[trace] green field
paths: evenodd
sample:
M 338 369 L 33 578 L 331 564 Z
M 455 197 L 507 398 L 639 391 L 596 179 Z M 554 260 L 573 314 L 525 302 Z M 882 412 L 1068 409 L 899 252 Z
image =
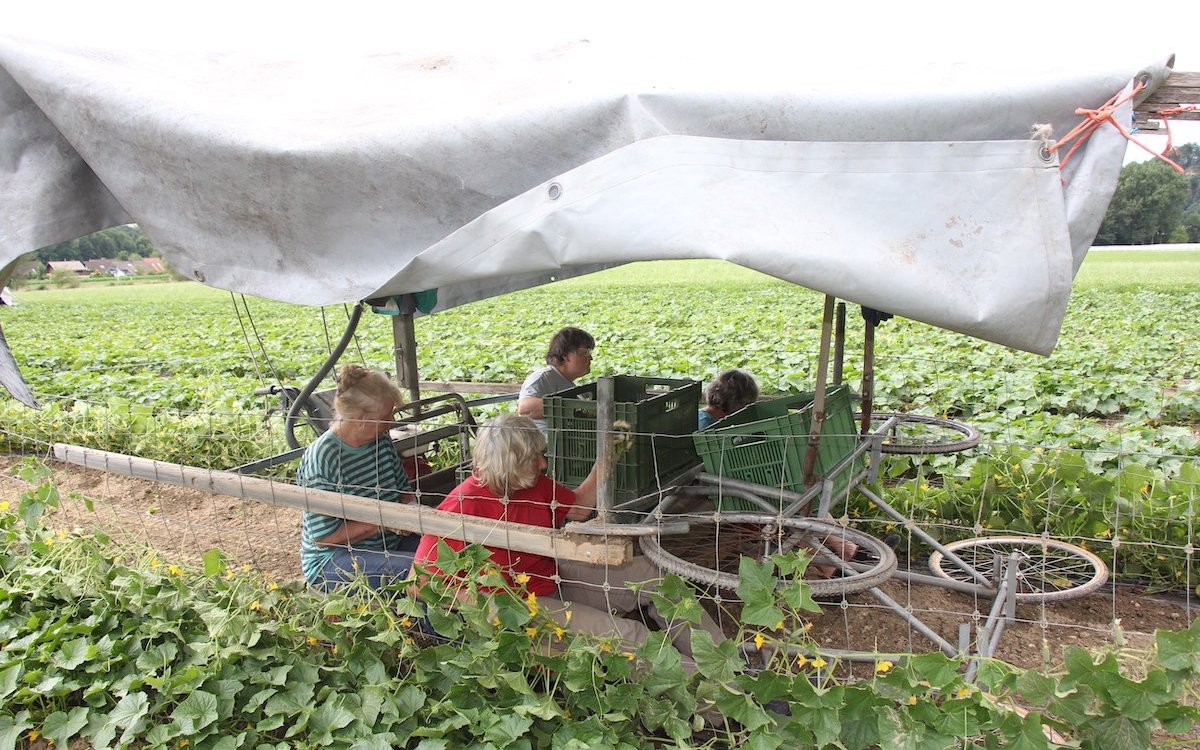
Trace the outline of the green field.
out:
M 1159 632 L 1128 670 L 1115 656 L 1068 649 L 1057 673 L 1024 672 L 986 659 L 969 685 L 961 661 L 938 654 L 877 657 L 864 680 L 833 677 L 816 651 L 805 625 L 807 593 L 789 561 L 741 559 L 739 635 L 721 645 L 696 645 L 700 676 L 688 678 L 662 632 L 634 653 L 557 628 L 521 594 L 493 590 L 485 607 L 442 607 L 460 593 L 423 582 L 423 606 L 402 593 L 340 593 L 320 598 L 299 586 L 227 567 L 218 550 L 205 555 L 203 573 L 107 544 L 104 537 L 40 526 L 39 514 L 56 501 L 56 490 L 27 468 L 31 488 L 16 507 L 0 506 L 0 699 L 0 747 L 120 746 L 234 748 L 535 747 L 611 748 L 696 746 L 697 715 L 715 708 L 738 723 L 705 739 L 703 747 L 955 747 L 967 744 L 1048 749 L 1042 715 L 1084 747 L 1151 747 L 1151 737 L 1175 747 L 1193 740 L 1200 624 L 1180 633 Z M 882 408 L 955 416 L 979 426 L 985 437 L 978 448 L 957 456 L 886 459 L 879 491 L 923 528 L 945 539 L 1012 532 L 1061 538 L 1097 551 L 1118 579 L 1176 591 L 1197 586 L 1197 509 L 1200 505 L 1200 388 L 1196 381 L 1200 318 L 1200 253 L 1090 255 L 1080 274 L 1057 350 L 1044 359 L 901 319 L 884 323 L 878 338 L 877 401 Z M 26 377 L 47 407 L 40 413 L 0 400 L 0 449 L 44 455 L 50 441 L 74 442 L 158 459 L 226 468 L 280 449 L 279 421 L 260 422 L 266 402 L 252 391 L 276 380 L 299 385 L 315 370 L 346 322 L 345 308 L 312 309 L 241 298 L 189 283 L 22 292 L 19 307 L 0 309 L 0 321 Z M 539 364 L 549 334 L 564 324 L 582 325 L 597 335 L 596 372 L 706 379 L 725 366 L 748 367 L 771 394 L 811 388 L 822 296 L 717 261 L 636 265 L 435 314 L 416 322 L 425 379 L 513 382 Z M 390 319 L 368 314 L 348 358 L 391 368 Z M 846 510 L 856 527 L 877 536 L 905 531 L 857 499 Z M 861 369 L 859 311 L 851 304 L 846 379 L 854 385 Z M 699 606 L 687 586 L 669 578 L 662 586 L 678 617 Z M 434 645 L 414 642 L 412 624 L 426 614 L 451 641 Z M 738 642 L 775 655 L 766 669 L 748 672 Z M 759 704 L 787 699 L 789 718 Z M 900 553 L 925 552 L 906 534 Z M 1026 720 L 1007 706 L 1031 706 Z
M 1135 536 L 1183 547 L 1191 538 L 1185 522 L 1196 494 L 1200 389 L 1195 377 L 1200 324 L 1200 252 L 1089 254 L 1071 299 L 1059 345 L 1049 358 L 1023 353 L 907 320 L 887 321 L 877 333 L 877 408 L 958 417 L 980 428 L 985 447 L 961 456 L 892 459 L 884 468 L 888 479 L 914 491 L 892 493 L 917 509 L 968 524 L 1020 532 L 1046 531 L 1101 543 L 1133 522 Z M 228 468 L 279 448 L 279 431 L 258 424 L 267 404 L 253 389 L 276 381 L 301 386 L 319 366 L 345 326 L 346 308 L 308 308 L 239 297 L 190 283 L 26 292 L 0 320 L 26 378 L 48 407 L 37 414 L 8 401 L 0 405 L 7 448 L 42 451 L 48 442 L 64 440 L 188 463 Z M 594 373 L 705 379 L 733 365 L 751 370 L 768 394 L 811 390 L 819 335 L 822 295 L 718 261 L 641 263 L 437 313 L 417 321 L 421 377 L 428 380 L 516 383 L 539 364 L 551 332 L 565 324 L 584 326 L 598 337 Z M 390 318 L 368 314 L 346 358 L 392 370 Z M 849 306 L 845 378 L 856 387 L 861 371 L 861 326 L 856 305 Z M 1129 565 L 1132 574 L 1176 583 L 1181 570 L 1174 551 L 1154 565 Z

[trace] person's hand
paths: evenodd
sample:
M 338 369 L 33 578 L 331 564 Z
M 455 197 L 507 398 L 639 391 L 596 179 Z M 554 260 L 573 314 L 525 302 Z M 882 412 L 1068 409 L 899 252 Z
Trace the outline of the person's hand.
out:
M 624 420 L 618 420 L 613 423 L 612 431 L 609 436 L 609 440 L 612 446 L 614 463 L 632 448 L 634 440 L 633 429 L 632 425 L 628 422 Z

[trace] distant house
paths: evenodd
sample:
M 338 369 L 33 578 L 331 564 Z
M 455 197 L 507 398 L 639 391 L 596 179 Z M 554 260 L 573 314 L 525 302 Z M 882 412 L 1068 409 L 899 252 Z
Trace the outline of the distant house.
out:
M 108 258 L 83 261 L 85 267 L 93 274 L 100 274 L 118 277 L 130 276 L 139 273 L 138 267 L 136 262 L 124 261 Z
M 159 274 L 166 273 L 165 267 L 161 258 L 153 257 L 147 257 L 133 263 L 139 269 L 138 273 L 146 273 Z
M 61 271 L 67 271 L 79 276 L 88 276 L 91 272 L 82 262 L 73 260 L 67 261 L 48 261 L 48 269 L 51 274 Z

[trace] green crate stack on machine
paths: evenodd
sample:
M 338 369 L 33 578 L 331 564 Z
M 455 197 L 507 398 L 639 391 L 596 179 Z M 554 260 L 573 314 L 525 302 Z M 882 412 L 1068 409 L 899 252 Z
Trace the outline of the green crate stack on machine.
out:
M 634 437 L 632 447 L 619 458 L 613 472 L 614 500 L 617 505 L 653 493 L 667 480 L 699 462 L 692 436 L 696 429 L 701 386 L 699 381 L 629 376 L 614 376 L 614 421 L 631 424 Z M 544 411 L 547 425 L 549 474 L 558 482 L 574 487 L 586 478 L 596 458 L 596 426 L 597 418 L 596 383 L 589 383 L 565 390 L 544 399 Z
M 694 434 L 695 446 L 707 473 L 794 492 L 803 492 L 805 488 L 803 466 L 813 419 L 813 393 L 804 393 L 753 404 L 715 423 L 706 430 Z M 816 475 L 823 477 L 857 446 L 859 441 L 849 389 L 842 385 L 829 389 L 826 394 L 826 413 L 815 465 Z M 844 492 L 852 477 L 865 466 L 866 458 L 863 454 L 851 466 L 833 478 L 834 498 Z M 761 509 L 739 498 L 722 496 L 720 500 L 721 509 L 731 511 L 757 511 Z

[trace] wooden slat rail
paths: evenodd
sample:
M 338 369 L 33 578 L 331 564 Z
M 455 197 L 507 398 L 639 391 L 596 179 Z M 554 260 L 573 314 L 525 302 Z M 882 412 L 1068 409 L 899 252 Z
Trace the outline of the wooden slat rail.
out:
M 570 560 L 599 564 L 620 565 L 632 560 L 632 540 L 628 537 L 598 537 L 462 515 L 413 504 L 390 503 L 344 494 L 307 488 L 224 471 L 206 469 L 65 444 L 55 444 L 53 450 L 56 459 L 84 467 L 152 480 L 212 493 L 251 499 L 272 505 L 310 511 L 337 517 L 368 522 L 403 531 L 434 534 L 444 537 Z
M 1185 105 L 1200 105 L 1200 73 L 1174 71 L 1166 81 L 1135 106 L 1135 123 L 1140 129 L 1147 130 L 1158 129 L 1160 121 L 1159 111 L 1170 109 Z M 1171 115 L 1169 120 L 1185 120 L 1200 121 L 1200 108 L 1189 111 Z
M 421 381 L 419 386 L 422 391 L 428 391 L 438 393 L 450 392 L 464 394 L 505 395 L 518 393 L 521 387 L 521 383 L 481 383 L 454 381 Z

